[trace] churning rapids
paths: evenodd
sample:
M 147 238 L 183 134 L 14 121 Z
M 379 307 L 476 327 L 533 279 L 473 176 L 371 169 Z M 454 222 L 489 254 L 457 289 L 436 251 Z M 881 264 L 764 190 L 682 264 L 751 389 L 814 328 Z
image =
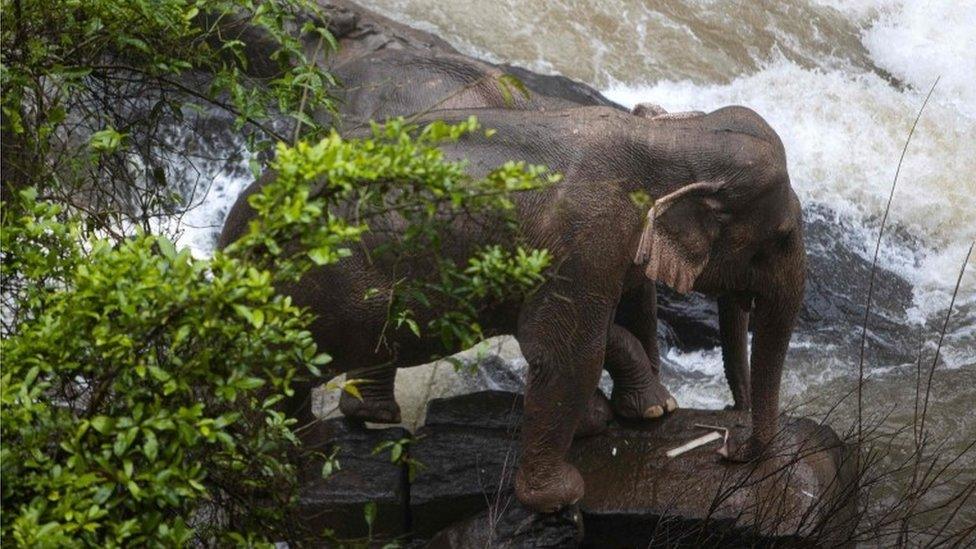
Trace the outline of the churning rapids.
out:
M 730 0 L 605 0 L 587 3 L 564 0 L 361 0 L 362 4 L 396 20 L 436 33 L 466 54 L 544 72 L 561 74 L 586 82 L 626 107 L 647 100 L 672 111 L 709 110 L 728 104 L 746 104 L 764 116 L 784 139 L 793 184 L 807 208 L 806 220 L 839 226 L 835 240 L 809 252 L 824 255 L 838 249 L 870 260 L 902 147 L 927 92 L 941 76 L 904 158 L 878 265 L 899 275 L 911 285 L 908 299 L 882 308 L 887 321 L 905 328 L 896 334 L 898 353 L 876 348 L 865 365 L 869 380 L 863 397 L 868 414 L 886 415 L 885 428 L 910 427 L 915 401 L 915 359 L 901 351 L 920 348 L 926 370 L 932 361 L 939 332 L 966 252 L 976 233 L 976 0 L 797 0 L 741 2 Z M 933 438 L 950 440 L 950 450 L 962 451 L 976 436 L 976 259 L 972 257 L 965 271 L 934 377 L 929 424 Z M 795 335 L 784 378 L 784 406 L 818 418 L 851 391 L 857 379 L 860 318 L 853 318 L 827 335 L 801 327 Z M 685 353 L 673 348 L 666 354 L 666 382 L 684 407 L 719 408 L 730 402 L 718 349 Z M 205 255 L 210 249 L 224 214 L 250 177 L 239 169 L 221 172 L 197 207 L 186 215 L 182 243 Z M 828 419 L 837 432 L 846 432 L 857 414 L 850 397 Z M 957 466 L 958 482 L 971 482 L 976 473 L 976 458 L 971 451 Z M 892 338 L 869 337 L 868 346 L 890 346 Z M 863 307 L 867 294 L 849 296 Z

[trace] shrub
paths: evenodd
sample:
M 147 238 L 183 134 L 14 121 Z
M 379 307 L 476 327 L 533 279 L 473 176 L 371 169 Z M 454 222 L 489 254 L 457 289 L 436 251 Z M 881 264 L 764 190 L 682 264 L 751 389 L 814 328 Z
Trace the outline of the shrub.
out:
M 354 224 L 329 212 L 331 204 L 358 199 L 366 210 L 381 205 L 402 212 L 419 197 L 428 201 L 420 214 L 433 227 L 449 222 L 455 209 L 506 211 L 506 193 L 537 187 L 541 170 L 510 162 L 482 179 L 466 176 L 463 163 L 446 162 L 435 145 L 479 128 L 474 119 L 455 127 L 438 122 L 419 130 L 399 122 L 375 128 L 372 138 L 346 141 L 335 134 L 315 145 L 279 146 L 274 168 L 279 177 L 249 199 L 257 214 L 244 237 L 211 259 L 196 259 L 164 237 L 144 233 L 118 242 L 83 235 L 76 220 L 58 221 L 62 207 L 37 201 L 34 189 L 22 190 L 14 207 L 4 209 L 2 241 L 4 293 L 9 303 L 0 404 L 2 409 L 3 536 L 24 545 L 181 545 L 193 540 L 207 544 L 301 538 L 304 534 L 287 520 L 293 495 L 298 442 L 276 404 L 288 393 L 293 376 L 326 363 L 306 330 L 310 316 L 275 291 L 276 284 L 295 279 L 311 267 L 340 261 L 369 224 Z M 537 286 L 548 263 L 547 253 L 492 248 L 477 253 L 466 268 L 443 266 L 451 285 L 428 282 L 403 286 L 412 292 L 390 314 L 402 320 L 432 292 L 449 293 L 459 300 L 507 297 Z M 473 308 L 460 308 L 455 344 L 478 335 Z M 418 230 L 398 244 L 397 254 L 420 249 L 439 233 Z M 412 187 L 411 193 L 392 193 L 392 188 Z

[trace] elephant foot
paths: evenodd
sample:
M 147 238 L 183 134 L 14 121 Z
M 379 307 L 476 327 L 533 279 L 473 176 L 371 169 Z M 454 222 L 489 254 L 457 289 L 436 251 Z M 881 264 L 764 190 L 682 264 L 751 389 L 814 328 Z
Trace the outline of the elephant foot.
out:
M 524 463 L 519 469 L 515 479 L 515 492 L 518 499 L 527 507 L 535 511 L 543 513 L 553 513 L 565 507 L 575 504 L 581 500 L 584 494 L 584 481 L 578 470 L 570 464 L 565 462 L 560 462 L 556 467 L 542 469 L 526 467 Z
M 343 415 L 350 419 L 375 423 L 393 424 L 401 422 L 401 414 L 399 406 L 391 394 L 387 397 L 372 397 L 365 395 L 362 401 L 344 391 L 340 397 L 339 408 Z
M 658 418 L 677 409 L 677 403 L 673 396 L 659 382 L 655 381 L 646 384 L 642 387 L 621 387 L 615 384 L 611 399 L 613 410 L 619 417 L 630 419 L 651 419 Z
M 609 401 L 601 391 L 597 390 L 591 398 L 574 434 L 574 438 L 581 438 L 602 433 L 608 428 L 608 424 L 613 417 L 613 413 L 611 405 Z

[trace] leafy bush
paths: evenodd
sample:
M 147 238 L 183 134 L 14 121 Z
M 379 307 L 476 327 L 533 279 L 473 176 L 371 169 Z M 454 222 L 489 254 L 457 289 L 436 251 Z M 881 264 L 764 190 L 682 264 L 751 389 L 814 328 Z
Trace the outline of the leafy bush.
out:
M 481 335 L 475 317 L 483 304 L 533 290 L 549 262 L 548 254 L 515 246 L 480 250 L 464 265 L 440 257 L 438 239 L 457 215 L 506 216 L 512 209 L 509 194 L 544 184 L 543 169 L 510 162 L 483 178 L 467 177 L 463 163 L 446 162 L 436 146 L 479 128 L 475 119 L 456 126 L 434 123 L 420 130 L 401 121 L 374 127 L 371 137 L 350 141 L 315 123 L 308 113 L 331 109 L 331 77 L 316 62 L 335 45 L 314 3 L 307 0 L 1 0 L 0 77 L 3 146 L 2 217 L 0 277 L 3 369 L 0 379 L 0 467 L 3 501 L 0 532 L 4 542 L 35 546 L 236 545 L 307 539 L 289 511 L 303 452 L 290 421 L 277 410 L 296 376 L 313 375 L 329 358 L 318 351 L 306 329 L 311 317 L 274 289 L 314 267 L 339 261 L 376 219 L 398 214 L 409 227 L 403 237 L 371 253 L 431 257 L 432 277 L 405 281 L 388 293 L 391 328 L 439 333 L 447 348 L 469 343 Z M 258 214 L 241 240 L 209 259 L 195 258 L 159 233 L 165 221 L 186 211 L 193 188 L 173 167 L 193 160 L 188 144 L 206 141 L 195 134 L 197 124 L 223 114 L 233 133 L 245 136 L 254 171 L 273 153 L 277 179 L 249 199 Z M 419 327 L 414 312 L 434 300 L 451 304 L 458 311 Z M 343 218 L 342 205 L 357 204 L 358 218 Z
M 23 192 L 25 216 L 4 219 L 4 276 L 22 282 L 21 301 L 31 309 L 17 312 L 19 320 L 3 344 L 2 429 L 3 531 L 20 545 L 183 545 L 193 537 L 204 540 L 273 531 L 280 520 L 280 506 L 288 501 L 293 476 L 288 457 L 296 442 L 284 417 L 275 409 L 297 367 L 324 362 L 305 328 L 308 318 L 287 299 L 274 293 L 273 276 L 225 254 L 208 261 L 196 260 L 161 236 L 143 235 L 116 245 L 104 240 L 60 239 L 60 248 L 49 249 L 50 235 L 77 235 L 76 227 L 55 220 L 59 208 L 33 202 L 32 192 Z
M 2 240 L 4 293 L 12 297 L 3 345 L 2 428 L 3 535 L 25 545 L 102 545 L 216 543 L 299 538 L 304 535 L 286 520 L 294 489 L 297 443 L 289 421 L 276 409 L 295 375 L 326 363 L 306 330 L 310 316 L 274 290 L 276 284 L 295 279 L 313 266 L 337 262 L 350 253 L 346 246 L 368 230 L 367 215 L 356 225 L 330 212 L 335 203 L 358 199 L 366 212 L 380 205 L 403 213 L 416 197 L 428 197 L 423 213 L 432 227 L 453 218 L 442 214 L 469 204 L 477 211 L 505 211 L 508 192 L 537 187 L 541 170 L 510 162 L 482 179 L 465 176 L 463 163 L 446 162 L 435 145 L 479 128 L 474 119 L 456 126 L 436 122 L 419 131 L 400 122 L 375 127 L 371 139 L 344 140 L 334 133 L 316 145 L 279 146 L 274 168 L 279 177 L 249 199 L 257 214 L 243 238 L 208 260 L 195 259 L 163 237 L 144 233 L 118 242 L 83 236 L 77 221 L 59 222 L 62 207 L 38 201 L 32 188 L 21 192 L 16 207 L 5 209 Z M 407 304 L 429 301 L 422 292 L 453 292 L 459 302 L 528 291 L 540 282 L 549 257 L 544 252 L 493 248 L 479 252 L 465 269 L 443 266 L 455 285 L 424 284 L 390 313 L 409 319 Z M 419 231 L 398 244 L 397 252 L 407 254 L 438 234 Z M 469 323 L 458 322 L 457 334 L 471 338 Z M 391 193 L 391 188 L 416 187 L 409 193 Z

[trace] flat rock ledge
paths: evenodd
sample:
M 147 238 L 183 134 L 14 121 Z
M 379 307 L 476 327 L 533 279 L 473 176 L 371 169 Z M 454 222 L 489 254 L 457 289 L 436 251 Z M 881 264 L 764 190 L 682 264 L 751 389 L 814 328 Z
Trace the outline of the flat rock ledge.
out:
M 532 513 L 522 507 L 512 493 L 512 478 L 519 459 L 518 430 L 522 409 L 522 396 L 505 391 L 486 391 L 430 401 L 425 422 L 407 446 L 408 457 L 421 465 L 411 480 L 406 464 L 391 463 L 389 450 L 372 453 L 378 445 L 410 436 L 400 427 L 373 429 L 339 418 L 323 421 L 303 437 L 307 446 L 329 455 L 337 447 L 341 470 L 322 480 L 320 462 L 313 462 L 303 474 L 302 514 L 314 529 L 331 528 L 347 538 L 367 535 L 362 509 L 369 502 L 376 502 L 377 516 L 373 526 L 373 538 L 407 540 L 409 546 L 448 547 L 691 547 L 775 545 L 844 546 L 854 524 L 857 502 L 850 448 L 828 427 L 806 419 L 783 418 L 775 457 L 755 464 L 730 464 L 717 455 L 720 440 L 669 459 L 664 453 L 710 431 L 697 425 L 728 428 L 733 435 L 748 432 L 748 414 L 731 411 L 679 410 L 658 421 L 642 423 L 612 423 L 605 433 L 573 441 L 570 458 L 586 480 L 586 495 L 579 505 L 550 516 Z

